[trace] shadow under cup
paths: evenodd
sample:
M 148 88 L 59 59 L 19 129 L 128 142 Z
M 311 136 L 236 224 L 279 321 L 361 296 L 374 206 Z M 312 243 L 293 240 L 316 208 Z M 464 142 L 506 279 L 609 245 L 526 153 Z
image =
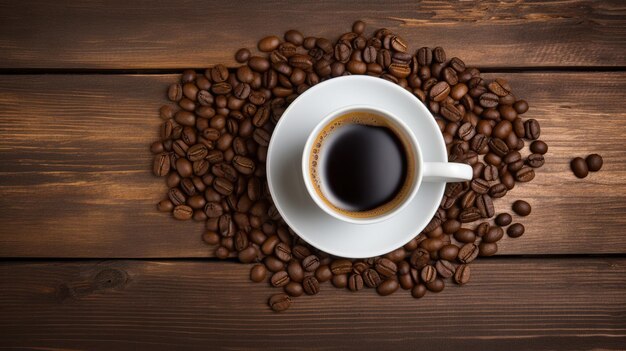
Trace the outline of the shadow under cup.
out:
M 351 223 L 368 224 L 384 220 L 392 216 L 405 206 L 417 192 L 421 178 L 421 154 L 415 137 L 408 127 L 396 117 L 382 110 L 366 106 L 353 106 L 340 109 L 330 114 L 319 123 L 310 135 L 303 153 L 303 175 L 308 192 L 319 207 L 332 216 Z M 348 204 L 338 193 L 349 193 L 354 191 L 353 198 L 373 200 L 375 196 L 386 198 L 375 206 L 370 208 L 359 208 L 352 203 Z M 400 170 L 397 161 L 402 160 Z M 337 160 L 345 161 L 338 165 Z

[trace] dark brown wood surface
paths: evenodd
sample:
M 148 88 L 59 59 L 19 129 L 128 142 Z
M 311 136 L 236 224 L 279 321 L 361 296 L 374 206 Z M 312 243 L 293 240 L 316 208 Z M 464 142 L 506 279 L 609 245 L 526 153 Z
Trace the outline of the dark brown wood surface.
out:
M 457 49 L 456 54 L 471 64 L 486 67 L 528 67 L 583 66 L 626 67 L 626 30 L 624 23 L 626 11 L 621 0 L 602 1 L 572 0 L 551 2 L 535 1 L 467 1 L 453 2 L 437 1 L 419 2 L 407 0 L 391 2 L 359 1 L 339 2 L 330 0 L 289 2 L 279 1 L 158 1 L 152 0 L 130 1 L 122 0 L 60 3 L 55 1 L 19 1 L 3 0 L 0 4 L 0 53 L 0 68 L 29 68 L 150 69 L 201 67 L 221 62 L 233 65 L 233 53 L 240 47 L 255 47 L 257 38 L 272 34 L 282 35 L 287 29 L 296 28 L 311 36 L 332 36 L 348 31 L 353 21 L 364 18 L 370 25 L 370 30 L 384 26 L 397 31 L 415 48 L 422 46 L 440 46 Z
M 141 261 L 15 262 L 0 265 L 0 328 L 3 332 L 0 347 L 25 348 L 104 350 L 151 349 L 242 349 L 289 350 L 302 348 L 321 349 L 396 350 L 400 349 L 525 350 L 583 349 L 622 350 L 626 342 L 626 259 L 596 258 L 570 259 L 520 259 L 496 258 L 481 260 L 472 266 L 473 281 L 463 287 L 449 286 L 439 294 L 428 294 L 420 300 L 413 299 L 407 291 L 402 290 L 391 296 L 379 297 L 371 289 L 353 293 L 323 284 L 320 295 L 297 298 L 289 311 L 280 314 L 268 312 L 265 302 L 273 290 L 267 283 L 254 284 L 246 279 L 249 265 L 210 261 Z
M 0 199 L 0 218 L 3 234 L 0 238 L 0 255 L 23 257 L 207 257 L 213 252 L 201 243 L 202 224 L 178 222 L 155 210 L 155 204 L 165 195 L 164 181 L 151 175 L 151 158 L 147 146 L 156 138 L 159 122 L 157 109 L 165 101 L 164 92 L 168 84 L 177 78 L 173 75 L 28 75 L 24 76 L 0 76 L 0 89 L 6 92 L 0 100 L 0 180 L 3 195 Z M 542 127 L 542 137 L 550 146 L 545 167 L 541 168 L 533 182 L 518 185 L 506 197 L 495 201 L 497 211 L 510 211 L 510 203 L 519 198 L 528 200 L 534 208 L 531 217 L 520 219 L 527 227 L 527 233 L 519 240 L 504 240 L 499 247 L 502 254 L 626 253 L 626 241 L 624 237 L 626 202 L 626 116 L 622 98 L 626 89 L 626 73 L 502 73 L 511 82 L 517 95 L 531 101 L 531 110 L 525 115 L 538 119 Z M 576 179 L 569 169 L 569 159 L 600 151 L 605 160 L 605 168 L 583 180 Z
M 626 8 L 621 0 L 429 2 L 236 1 L 16 1 L 0 0 L 0 349 L 81 350 L 264 349 L 268 350 L 319 349 L 401 350 L 405 349 L 506 350 L 624 350 L 626 343 L 626 228 Z M 383 299 L 370 290 L 352 293 L 323 284 L 320 296 L 296 298 L 290 311 L 272 314 L 265 302 L 277 290 L 248 280 L 250 266 L 212 258 L 212 248 L 201 243 L 202 224 L 176 221 L 154 209 L 166 190 L 162 180 L 152 176 L 148 145 L 157 136 L 159 106 L 165 103 L 165 89 L 183 68 L 201 69 L 221 62 L 234 67 L 233 52 L 240 47 L 254 48 L 258 38 L 296 28 L 308 35 L 334 37 L 348 29 L 356 18 L 368 21 L 368 31 L 384 26 L 398 32 L 414 49 L 421 46 L 444 46 L 449 57 L 458 56 L 469 64 L 510 80 L 516 95 L 528 100 L 532 108 L 526 116 L 540 120 L 543 138 L 550 146 L 545 165 L 532 183 L 518 185 L 508 196 L 495 202 L 497 212 L 509 211 L 512 200 L 526 199 L 534 206 L 531 216 L 520 220 L 528 229 L 522 238 L 501 240 L 498 255 L 472 263 L 472 278 L 468 286 L 449 286 L 441 293 L 415 300 L 405 290 Z M 570 158 L 596 152 L 604 155 L 604 168 L 583 180 L 576 179 L 567 166 Z

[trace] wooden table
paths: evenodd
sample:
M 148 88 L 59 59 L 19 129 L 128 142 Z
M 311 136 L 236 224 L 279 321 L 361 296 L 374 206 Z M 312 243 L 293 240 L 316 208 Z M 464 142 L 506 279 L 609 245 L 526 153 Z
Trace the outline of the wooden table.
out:
M 389 350 L 410 349 L 446 349 L 479 350 L 626 349 L 626 12 L 623 1 L 570 0 L 555 2 L 428 2 L 398 1 L 391 3 L 286 2 L 118 1 L 58 2 L 54 1 L 0 1 L 0 257 L 0 348 L 53 349 L 292 349 L 296 348 Z M 349 29 L 355 19 L 366 19 L 370 30 L 384 26 L 400 33 L 414 47 L 439 45 L 491 76 L 506 77 L 519 95 L 532 104 L 528 115 L 541 121 L 543 139 L 551 145 L 546 164 L 532 183 L 520 185 L 495 205 L 500 212 L 508 209 L 512 200 L 525 198 L 534 206 L 523 238 L 502 240 L 499 255 L 474 263 L 471 283 L 417 300 L 404 291 L 383 299 L 370 290 L 354 294 L 324 285 L 320 296 L 298 298 L 290 310 L 280 314 L 270 312 L 265 303 L 273 288 L 247 280 L 249 265 L 211 259 L 212 250 L 200 241 L 201 224 L 176 222 L 154 210 L 166 186 L 150 173 L 149 143 L 157 136 L 157 109 L 165 100 L 165 89 L 183 68 L 202 68 L 221 62 L 233 66 L 233 51 L 242 46 L 253 47 L 259 37 L 297 27 L 306 34 L 332 37 Z M 582 181 L 574 177 L 568 167 L 570 158 L 596 152 L 604 155 L 605 167 Z

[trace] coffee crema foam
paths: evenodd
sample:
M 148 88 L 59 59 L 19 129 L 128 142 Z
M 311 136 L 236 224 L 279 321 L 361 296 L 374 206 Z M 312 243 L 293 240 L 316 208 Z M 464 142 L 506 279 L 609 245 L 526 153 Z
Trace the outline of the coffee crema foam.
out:
M 334 119 L 325 126 L 319 133 L 316 138 L 310 151 L 309 164 L 309 175 L 314 188 L 320 199 L 334 211 L 343 215 L 356 218 L 369 218 L 381 216 L 395 209 L 404 201 L 411 191 L 411 187 L 415 172 L 416 156 L 406 135 L 401 130 L 385 117 L 371 112 L 354 111 L 343 114 Z M 324 142 L 337 131 L 340 127 L 352 124 L 357 124 L 361 125 L 387 128 L 398 137 L 401 143 L 406 156 L 406 173 L 402 185 L 393 198 L 393 199 L 373 209 L 365 211 L 350 211 L 337 206 L 336 204 L 341 202 L 333 197 L 332 193 L 328 190 L 321 177 L 324 173 L 323 164 L 324 166 Z

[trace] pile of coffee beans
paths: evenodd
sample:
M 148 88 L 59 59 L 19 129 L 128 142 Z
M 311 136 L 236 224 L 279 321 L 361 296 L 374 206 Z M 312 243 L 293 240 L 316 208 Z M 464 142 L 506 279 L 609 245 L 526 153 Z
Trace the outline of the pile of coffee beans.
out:
M 575 176 L 579 178 L 586 178 L 589 172 L 595 172 L 600 170 L 603 164 L 603 160 L 601 156 L 597 154 L 590 154 L 584 159 L 577 157 L 572 160 L 570 164 L 572 170 Z
M 416 298 L 442 291 L 449 280 L 459 285 L 467 284 L 471 274 L 469 264 L 479 256 L 494 256 L 505 231 L 512 238 L 521 237 L 525 228 L 508 213 L 496 213 L 494 203 L 517 185 L 535 179 L 535 169 L 543 165 L 548 146 L 541 140 L 538 120 L 521 117 L 529 109 L 528 103 L 513 94 L 511 85 L 504 79 L 485 80 L 477 68 L 469 67 L 458 57 L 448 58 L 442 47 L 411 49 L 402 37 L 383 27 L 368 36 L 363 21 L 357 21 L 349 32 L 342 34 L 334 41 L 319 37 L 305 36 L 297 30 L 288 30 L 283 37 L 269 36 L 258 41 L 258 54 L 244 48 L 235 52 L 235 59 L 243 65 L 230 70 L 223 65 L 216 65 L 203 72 L 185 70 L 179 82 L 170 85 L 167 94 L 172 103 L 161 107 L 160 138 L 150 146 L 154 154 L 153 173 L 165 179 L 169 190 L 157 207 L 160 211 L 171 212 L 176 219 L 203 221 L 207 227 L 202 239 L 208 244 L 217 246 L 215 256 L 223 259 L 235 256 L 243 263 L 254 263 L 249 278 L 255 282 L 266 282 L 283 291 L 269 298 L 269 306 L 276 311 L 286 310 L 296 296 L 318 294 L 326 281 L 338 288 L 353 291 L 370 288 L 382 295 L 389 295 L 400 289 L 407 290 Z M 272 202 L 267 185 L 265 166 L 268 144 L 275 126 L 287 106 L 310 87 L 331 78 L 351 74 L 366 74 L 390 81 L 406 89 L 427 105 L 435 117 L 447 146 L 450 161 L 467 163 L 473 167 L 473 181 L 447 184 L 440 208 L 425 229 L 404 246 L 381 257 L 355 260 L 333 257 L 306 244 L 284 222 Z M 522 217 L 531 213 L 531 207 L 526 201 L 516 201 L 511 210 Z

